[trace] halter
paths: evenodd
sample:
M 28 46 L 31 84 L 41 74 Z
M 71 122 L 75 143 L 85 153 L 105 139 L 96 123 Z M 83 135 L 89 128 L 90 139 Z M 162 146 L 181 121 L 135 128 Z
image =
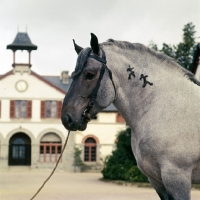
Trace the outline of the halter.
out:
M 102 49 L 102 58 L 101 58 L 95 54 L 93 55 L 89 55 L 88 58 L 92 58 L 102 63 L 102 65 L 98 81 L 95 87 L 92 92 L 89 96 L 90 100 L 87 107 L 83 113 L 82 116 L 84 118 L 89 122 L 91 119 L 90 111 L 94 105 L 95 103 L 98 91 L 99 90 L 101 81 L 105 72 L 105 69 L 107 69 L 109 73 L 109 76 L 112 82 L 114 88 L 115 94 L 114 102 L 116 98 L 116 89 L 115 85 L 113 81 L 112 74 L 111 70 L 106 66 L 106 57 L 105 53 L 102 48 L 101 51 Z

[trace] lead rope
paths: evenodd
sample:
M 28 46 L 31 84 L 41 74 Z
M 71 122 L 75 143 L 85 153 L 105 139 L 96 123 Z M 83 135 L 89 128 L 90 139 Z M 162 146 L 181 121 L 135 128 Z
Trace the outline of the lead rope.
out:
M 67 144 L 70 132 L 69 130 L 68 133 L 68 134 L 62 150 L 61 154 L 58 159 L 54 168 L 51 173 L 48 177 L 44 182 L 40 188 L 38 190 L 33 196 L 30 200 L 33 200 L 39 193 L 42 189 L 46 183 L 51 177 L 54 173 L 57 167 L 62 156 Z

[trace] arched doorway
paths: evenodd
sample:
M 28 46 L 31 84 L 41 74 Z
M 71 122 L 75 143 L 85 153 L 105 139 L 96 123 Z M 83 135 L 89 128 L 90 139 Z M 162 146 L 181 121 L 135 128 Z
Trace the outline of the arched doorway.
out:
M 31 165 L 31 139 L 24 133 L 20 133 L 22 132 L 14 134 L 10 139 L 9 144 L 9 165 Z

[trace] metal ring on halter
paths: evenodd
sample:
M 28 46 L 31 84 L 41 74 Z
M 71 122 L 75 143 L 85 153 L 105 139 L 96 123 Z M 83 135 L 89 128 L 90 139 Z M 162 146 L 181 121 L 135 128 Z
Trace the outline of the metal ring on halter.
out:
M 93 103 L 92 102 L 88 102 L 90 103 L 87 105 L 92 106 L 93 106 Z
M 91 117 L 90 113 L 87 112 L 87 109 L 83 112 L 82 117 L 84 117 L 85 118 L 87 122 L 91 121 Z

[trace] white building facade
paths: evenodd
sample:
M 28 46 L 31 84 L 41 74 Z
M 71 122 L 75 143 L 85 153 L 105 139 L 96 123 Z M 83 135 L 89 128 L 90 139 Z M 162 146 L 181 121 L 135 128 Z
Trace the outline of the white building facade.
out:
M 0 76 L 0 169 L 10 170 L 14 167 L 19 167 L 24 166 L 31 170 L 42 169 L 52 169 L 59 157 L 67 135 L 67 131 L 62 124 L 60 118 L 62 105 L 62 101 L 68 90 L 71 82 L 67 71 L 62 72 L 61 76 L 41 76 L 32 71 L 30 61 L 30 54 L 32 50 L 36 50 L 37 46 L 33 45 L 28 37 L 27 33 L 18 33 L 13 43 L 6 48 L 13 50 L 13 69 L 6 73 Z M 98 114 L 96 119 L 92 120 L 85 131 L 70 132 L 68 143 L 58 167 L 60 169 L 70 172 L 74 172 L 74 148 L 77 147 L 82 150 L 81 158 L 86 164 L 93 165 L 95 169 L 100 170 L 103 164 L 103 161 L 107 155 L 110 155 L 115 146 L 115 141 L 117 133 L 125 128 L 125 122 L 112 104 L 106 109 Z M 15 63 L 15 52 L 18 50 L 27 50 L 29 53 L 29 63 Z

